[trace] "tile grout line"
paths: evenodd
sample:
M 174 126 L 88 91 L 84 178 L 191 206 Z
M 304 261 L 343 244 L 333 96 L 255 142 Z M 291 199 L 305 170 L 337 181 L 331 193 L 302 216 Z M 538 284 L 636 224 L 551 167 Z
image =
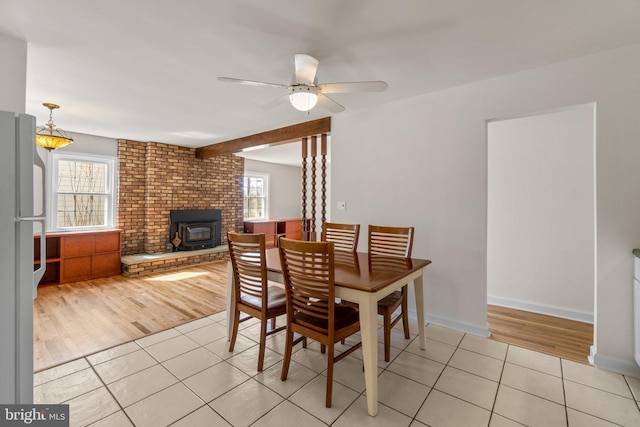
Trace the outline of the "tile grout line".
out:
M 504 356 L 504 360 L 502 362 L 502 366 L 499 379 L 498 380 L 498 385 L 496 389 L 496 393 L 494 398 L 493 401 L 492 407 L 490 411 L 489 422 L 489 426 L 491 423 L 491 421 L 494 415 L 495 408 L 497 401 L 499 391 L 502 384 L 502 379 L 506 365 L 507 361 L 506 361 L 508 354 L 510 344 L 507 344 L 507 348 Z M 499 415 L 501 414 L 496 414 Z M 511 420 L 514 421 L 516 420 Z
M 454 350 L 451 354 L 447 361 L 444 365 L 444 368 L 440 372 L 430 388 L 422 403 L 419 407 L 415 414 L 412 418 L 412 423 L 415 421 L 422 422 L 416 419 L 418 415 L 424 406 L 427 400 L 435 388 L 438 381 L 441 377 L 444 371 L 453 357 L 453 356 L 459 347 L 463 340 L 466 333 L 462 335 L 462 336 L 456 345 Z M 425 327 L 425 342 L 426 340 L 426 327 L 430 324 L 426 322 Z M 432 340 L 440 343 L 450 345 L 450 344 L 442 342 L 437 340 Z M 442 393 L 444 392 L 437 390 L 438 392 Z M 448 393 L 444 393 L 445 394 L 449 395 Z M 434 362 L 441 363 L 436 361 Z M 425 358 L 431 360 L 431 359 Z M 471 402 L 466 402 L 469 403 Z
M 226 358 L 218 355 L 204 346 L 212 344 L 218 340 L 203 344 L 187 336 L 187 334 L 215 324 L 224 324 L 225 318 L 216 320 L 212 319 L 212 323 L 203 325 L 198 328 L 188 330 L 183 332 L 175 328 L 166 329 L 176 329 L 177 335 L 167 338 L 144 347 L 135 340 L 122 344 L 124 345 L 133 342 L 149 356 L 152 360 L 156 362 L 154 365 L 129 374 L 124 377 L 117 380 L 116 381 L 129 377 L 152 367 L 160 365 L 165 370 L 167 370 L 176 382 L 153 393 L 127 406 L 128 407 L 158 393 L 163 391 L 176 384 L 181 384 L 198 398 L 203 404 L 172 422 L 172 425 L 200 410 L 206 406 L 210 409 L 222 419 L 230 423 L 224 416 L 213 409 L 210 404 L 219 398 L 245 384 L 253 379 L 261 386 L 274 393 L 282 399 L 278 404 L 260 415 L 257 419 L 252 422 L 252 425 L 262 419 L 284 403 L 287 402 L 314 418 L 325 424 L 327 424 L 312 413 L 290 400 L 290 397 L 299 392 L 305 385 L 323 375 L 322 373 L 311 369 L 315 374 L 311 379 L 286 397 L 257 379 L 259 372 L 247 372 L 245 368 L 239 367 L 228 361 L 238 355 L 248 351 L 255 346 L 256 342 L 251 337 L 251 333 L 242 335 L 254 345 L 245 349 Z M 194 376 L 213 366 L 220 364 L 222 361 L 235 369 L 239 370 L 248 377 L 248 378 L 213 399 L 209 402 L 205 402 L 199 395 L 184 383 L 185 380 Z M 443 341 L 431 338 L 429 339 L 454 348 L 451 354 L 443 365 L 444 366 L 433 383 L 425 397 L 413 416 L 407 416 L 413 422 L 419 422 L 417 417 L 431 395 L 446 368 L 448 367 L 491 381 L 491 379 L 466 370 L 455 367 L 450 364 L 455 354 L 461 349 L 467 352 L 497 360 L 502 363 L 499 377 L 497 382 L 498 386 L 494 397 L 492 406 L 489 412 L 489 423 L 493 418 L 493 414 L 503 416 L 494 412 L 497 404 L 498 391 L 501 386 L 508 387 L 539 399 L 556 404 L 558 403 L 545 397 L 539 396 L 532 392 L 520 390 L 502 383 L 506 367 L 508 355 L 511 348 L 523 348 L 518 346 L 505 343 L 507 347 L 504 358 L 500 359 L 481 352 L 481 350 L 470 350 L 464 347 L 464 341 L 467 336 L 472 334 L 463 333 L 455 346 Z M 202 349 L 213 354 L 222 360 L 195 373 L 189 375 L 187 378 L 181 379 L 164 365 L 164 363 L 189 353 L 198 349 Z M 184 352 L 176 355 L 162 362 L 146 349 L 152 346 L 181 336 L 184 336 L 197 344 L 196 348 Z M 406 349 L 417 340 L 417 334 L 402 347 L 393 347 L 400 352 L 390 362 L 381 367 L 376 364 L 376 368 L 381 370 L 377 376 L 379 378 L 383 373 L 388 372 L 410 381 L 426 386 L 427 385 L 413 380 L 413 379 L 394 372 L 389 369 L 393 364 L 403 353 L 417 356 L 438 363 L 442 363 Z M 558 357 L 560 364 L 560 377 L 562 384 L 562 394 L 564 401 L 564 408 L 565 420 L 568 425 L 569 420 L 567 398 L 566 382 L 573 382 L 582 386 L 610 394 L 616 397 L 626 398 L 626 396 L 622 396 L 604 389 L 574 381 L 565 378 L 563 359 Z M 94 374 L 98 377 L 100 383 L 104 387 L 128 420 L 133 424 L 132 420 L 127 413 L 122 405 L 96 370 L 96 366 L 131 354 L 133 352 L 129 352 L 94 365 L 87 358 L 92 355 L 81 357 L 89 366 Z M 366 388 L 365 391 L 360 391 L 355 399 L 343 409 L 331 423 L 332 424 L 342 417 L 351 408 L 353 408 L 357 401 L 364 397 L 366 393 Z M 622 376 L 636 406 L 640 412 L 640 402 L 635 399 L 632 388 L 626 376 Z M 542 374 L 558 378 L 554 375 L 548 373 L 531 367 L 513 363 L 513 365 Z M 487 409 L 453 395 L 438 390 L 438 392 L 445 394 L 473 406 L 486 410 Z M 378 404 L 395 412 L 404 416 L 408 415 L 384 403 L 378 402 Z M 45 382 L 38 385 L 43 385 L 67 376 L 72 375 L 81 370 L 69 373 Z M 612 422 L 603 418 L 571 408 L 571 409 L 588 416 L 607 421 Z M 92 421 L 92 425 L 111 416 L 118 412 L 118 410 L 102 418 Z M 338 383 L 350 390 L 355 391 L 352 387 L 334 379 Z M 263 372 L 278 364 L 277 360 L 263 371 Z M 278 351 L 269 349 L 280 357 L 282 356 Z M 354 356 L 350 355 L 361 364 L 362 360 Z M 97 388 L 81 394 L 80 396 L 99 389 Z M 245 330 L 255 325 L 248 325 Z M 224 338 L 219 338 L 219 340 L 224 340 Z M 103 350 L 104 352 L 112 348 Z M 92 354 L 97 354 L 101 352 L 96 352 Z M 76 396 L 68 400 L 76 398 Z M 425 327 L 429 325 L 428 322 Z M 66 363 L 72 363 L 72 361 Z
M 104 381 L 104 380 L 95 369 L 93 365 L 86 359 L 87 362 L 90 366 L 92 370 L 99 379 L 102 384 L 106 390 L 118 406 L 127 419 L 132 423 L 130 424 L 135 425 L 118 400 L 112 392 Z M 107 418 L 118 412 L 117 411 L 104 417 L 94 421 L 89 424 L 89 426 Z
M 146 350 L 149 347 L 169 340 L 178 337 L 174 336 L 162 340 L 147 346 L 143 346 L 137 342 L 139 340 L 133 340 L 140 348 L 157 363 L 151 366 L 132 373 L 113 382 L 122 380 L 126 378 L 144 371 L 153 367 L 154 366 L 160 366 L 176 379 L 177 382 L 169 385 L 148 395 L 141 399 L 134 402 L 127 406 L 127 408 L 149 397 L 157 394 L 177 384 L 181 384 L 190 391 L 204 403 L 186 416 L 200 409 L 209 405 L 205 402 L 179 378 L 175 374 L 165 367 L 163 363 Z M 113 398 L 129 421 L 135 426 L 135 424 L 119 401 L 111 391 L 103 379 L 94 368 L 93 364 L 87 360 L 92 369 L 96 374 L 107 390 Z M 127 353 L 101 363 L 105 363 L 126 356 L 132 353 Z M 93 424 L 114 414 L 109 414 L 109 415 L 93 422 Z M 187 351 L 167 360 L 173 359 L 189 352 Z M 176 329 L 178 333 L 186 337 L 184 333 Z M 175 329 L 176 328 L 169 328 L 159 333 L 165 332 L 171 329 Z M 173 424 L 184 417 L 182 417 L 171 423 Z M 193 330 L 201 329 L 199 327 Z M 197 344 L 203 348 L 204 346 Z

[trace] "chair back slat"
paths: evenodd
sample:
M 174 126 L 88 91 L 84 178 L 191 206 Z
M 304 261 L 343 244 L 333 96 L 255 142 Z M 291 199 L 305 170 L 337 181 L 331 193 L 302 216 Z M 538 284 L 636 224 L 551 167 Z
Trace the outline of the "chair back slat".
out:
M 293 347 L 299 339 L 303 339 L 303 347 L 306 347 L 306 339 L 310 338 L 320 343 L 322 353 L 327 353 L 326 388 L 325 407 L 331 407 L 334 363 L 346 357 L 361 346 L 360 341 L 336 356 L 334 352 L 335 344 L 358 332 L 360 328 L 358 309 L 335 302 L 335 253 L 334 242 L 315 242 L 294 240 L 283 237 L 279 239 L 279 252 L 285 287 L 286 301 L 286 315 L 287 319 L 285 352 L 280 380 L 286 380 L 292 355 Z M 294 334 L 298 334 L 301 338 L 294 340 Z
M 253 318 L 259 321 L 259 336 L 257 369 L 260 373 L 264 368 L 266 340 L 268 336 L 283 330 L 285 326 L 277 327 L 277 318 L 286 314 L 286 300 L 284 290 L 275 284 L 268 280 L 266 264 L 265 234 L 244 234 L 232 232 L 228 232 L 228 245 L 232 268 L 233 285 L 230 297 L 233 307 L 233 312 L 228 313 L 233 326 L 229 342 L 229 352 L 233 352 L 238 334 L 239 323 Z M 247 315 L 242 320 L 240 317 L 241 311 Z M 271 324 L 270 330 L 266 327 L 269 320 Z
M 317 323 L 325 323 L 329 329 L 333 328 L 335 310 L 334 301 L 335 297 L 334 278 L 334 253 L 333 242 L 307 242 L 281 238 L 279 242 L 280 255 L 287 297 L 287 317 L 297 323 L 296 312 L 312 318 L 307 322 L 303 322 L 308 326 L 317 328 Z
M 334 250 L 353 252 L 357 250 L 360 228 L 359 224 L 324 223 L 322 233 L 322 241 L 329 241 L 334 242 Z
M 393 227 L 369 225 L 368 234 L 369 270 L 371 275 L 379 275 L 383 277 L 397 271 L 401 271 L 410 268 L 414 231 L 414 227 Z M 399 291 L 395 291 L 378 302 L 378 314 L 383 315 L 384 351 L 384 358 L 387 363 L 390 359 L 391 330 L 396 323 L 402 320 L 404 332 L 406 339 L 410 338 L 408 324 L 407 285 L 403 285 Z M 394 319 L 393 314 L 401 306 L 401 311 Z
M 261 298 L 265 301 L 267 297 L 267 275 L 265 259 L 265 234 L 242 234 L 229 232 L 228 237 L 230 258 L 232 262 L 234 278 L 235 295 L 237 300 L 241 300 L 242 296 L 245 295 Z
M 369 225 L 368 252 L 372 255 L 376 255 L 407 258 L 411 257 L 414 232 L 414 227 L 390 227 Z

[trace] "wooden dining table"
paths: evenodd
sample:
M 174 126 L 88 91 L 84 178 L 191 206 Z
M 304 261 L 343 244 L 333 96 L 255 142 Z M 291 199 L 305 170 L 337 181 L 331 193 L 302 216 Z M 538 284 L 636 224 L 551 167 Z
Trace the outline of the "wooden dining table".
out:
M 420 348 L 425 349 L 426 344 L 423 293 L 423 269 L 430 264 L 431 260 L 412 258 L 396 258 L 349 252 L 335 251 L 335 294 L 338 298 L 358 304 L 359 310 L 365 381 L 369 416 L 377 415 L 378 393 L 378 335 L 377 302 L 394 291 L 411 282 L 414 286 Z M 266 250 L 266 261 L 269 280 L 282 283 L 283 279 L 278 247 Z M 233 313 L 234 302 L 232 266 L 229 261 L 227 289 L 227 313 Z M 233 329 L 233 316 L 227 315 L 229 340 Z

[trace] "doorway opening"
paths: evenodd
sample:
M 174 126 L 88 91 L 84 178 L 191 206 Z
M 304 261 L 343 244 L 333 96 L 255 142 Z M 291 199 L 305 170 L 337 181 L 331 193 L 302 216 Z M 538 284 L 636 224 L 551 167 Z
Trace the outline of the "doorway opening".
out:
M 500 336 L 499 317 L 495 313 L 507 308 L 516 318 L 519 312 L 548 316 L 549 328 L 572 329 L 571 324 L 560 327 L 561 319 L 587 325 L 594 324 L 595 267 L 596 263 L 595 168 L 595 104 L 586 104 L 522 117 L 494 120 L 487 122 L 487 301 L 490 307 L 489 325 L 494 337 Z M 526 338 L 543 347 L 560 347 L 552 342 L 551 334 L 542 334 L 542 338 Z M 585 364 L 593 338 L 592 325 L 589 342 L 582 344 Z M 532 326 L 535 322 L 523 321 L 523 325 Z M 539 336 L 540 330 L 531 334 Z M 584 330 L 580 340 L 584 341 Z

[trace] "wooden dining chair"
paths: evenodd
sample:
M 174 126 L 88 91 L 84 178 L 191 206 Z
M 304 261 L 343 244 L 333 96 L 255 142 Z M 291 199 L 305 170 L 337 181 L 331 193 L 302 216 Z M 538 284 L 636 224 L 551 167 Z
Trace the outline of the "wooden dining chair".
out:
M 323 224 L 322 231 L 321 240 L 334 242 L 334 249 L 337 250 L 352 252 L 356 252 L 357 248 L 360 230 L 360 224 L 350 224 L 330 223 L 326 222 Z
M 376 256 L 406 258 L 410 258 L 412 250 L 414 231 L 414 227 L 393 227 L 369 225 L 368 232 L 368 251 L 371 256 Z M 378 314 L 383 316 L 384 348 L 384 355 L 386 363 L 390 360 L 390 352 L 391 330 L 401 319 L 403 323 L 404 335 L 406 339 L 410 339 L 408 316 L 407 284 L 399 290 L 395 291 L 378 302 Z M 393 314 L 400 306 L 401 312 L 393 319 Z
M 229 252 L 233 268 L 235 305 L 233 314 L 235 321 L 228 351 L 233 352 L 237 336 L 239 323 L 255 318 L 260 320 L 260 338 L 258 364 L 257 369 L 260 373 L 263 369 L 266 337 L 274 333 L 284 330 L 286 326 L 276 327 L 276 317 L 286 313 L 286 300 L 284 288 L 267 279 L 267 275 L 265 255 L 265 234 L 244 234 L 229 232 L 228 237 Z M 245 312 L 248 316 L 240 320 L 240 312 Z M 267 323 L 271 318 L 271 329 L 267 332 Z
M 279 248 L 286 293 L 287 315 L 285 354 L 281 375 L 281 381 L 287 379 L 294 341 L 294 333 L 317 341 L 327 348 L 327 362 L 326 407 L 331 407 L 332 399 L 333 365 L 362 346 L 359 342 L 337 356 L 334 355 L 334 344 L 360 331 L 359 313 L 356 308 L 335 303 L 334 252 L 334 242 L 307 242 L 281 238 Z

